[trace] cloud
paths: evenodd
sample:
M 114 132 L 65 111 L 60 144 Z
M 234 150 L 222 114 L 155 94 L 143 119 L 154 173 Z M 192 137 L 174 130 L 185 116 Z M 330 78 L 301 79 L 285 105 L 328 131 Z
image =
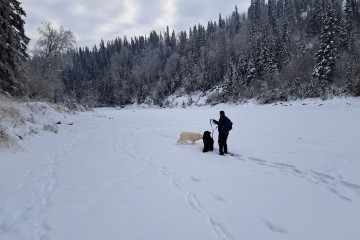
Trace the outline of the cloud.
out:
M 101 1 L 97 0 L 24 0 L 22 6 L 27 14 L 25 27 L 26 33 L 32 40 L 30 46 L 34 45 L 38 36 L 37 28 L 39 27 L 42 20 L 50 21 L 56 27 L 62 26 L 74 32 L 78 42 L 78 46 L 86 46 L 90 47 L 99 43 L 101 39 L 106 41 L 125 36 L 129 37 L 143 35 L 149 35 L 150 31 L 163 31 L 168 26 L 176 31 L 187 30 L 194 25 L 200 23 L 206 25 L 209 20 L 217 21 L 219 12 L 225 17 L 231 14 L 237 3 L 240 13 L 246 11 L 250 4 L 250 0 L 227 0 L 224 4 L 224 0 L 155 0 L 151 1 L 147 0 L 105 0 Z

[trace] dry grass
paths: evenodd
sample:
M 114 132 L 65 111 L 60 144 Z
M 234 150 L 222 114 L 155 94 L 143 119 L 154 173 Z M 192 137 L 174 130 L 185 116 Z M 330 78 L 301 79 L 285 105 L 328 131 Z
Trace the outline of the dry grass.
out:
M 16 140 L 7 133 L 4 127 L 0 125 L 0 146 L 10 147 L 14 147 L 18 145 Z
M 18 146 L 17 140 L 16 137 L 10 135 L 7 129 L 9 127 L 17 128 L 25 124 L 25 119 L 22 115 L 19 109 L 16 108 L 14 104 L 10 101 L 8 101 L 3 98 L 1 98 L 0 107 L 0 147 L 4 147 L 11 148 Z
M 1 104 L 0 107 L 0 123 L 7 123 L 11 125 L 12 127 L 16 128 L 24 124 L 25 123 L 25 119 L 23 115 L 21 114 L 20 110 L 16 108 L 13 104 Z

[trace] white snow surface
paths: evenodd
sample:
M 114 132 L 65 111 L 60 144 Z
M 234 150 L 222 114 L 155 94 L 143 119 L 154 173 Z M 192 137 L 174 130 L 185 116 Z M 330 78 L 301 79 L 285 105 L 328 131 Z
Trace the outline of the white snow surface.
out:
M 112 240 L 185 240 L 265 240 L 269 239 L 304 240 L 358 240 L 360 235 L 360 99 L 338 99 L 325 102 L 312 100 L 259 106 L 255 104 L 167 109 L 120 109 L 103 108 L 66 117 L 73 125 L 61 124 L 57 134 L 47 132 L 25 139 L 21 151 L 0 149 L 0 240 L 97 240 L 101 239 Z M 182 131 L 202 132 L 210 129 L 209 119 L 218 118 L 218 111 L 223 109 L 234 124 L 228 140 L 229 151 L 234 155 L 219 156 L 217 150 L 217 131 L 214 132 L 215 152 L 203 153 L 201 140 L 192 145 L 176 145 L 177 139 Z

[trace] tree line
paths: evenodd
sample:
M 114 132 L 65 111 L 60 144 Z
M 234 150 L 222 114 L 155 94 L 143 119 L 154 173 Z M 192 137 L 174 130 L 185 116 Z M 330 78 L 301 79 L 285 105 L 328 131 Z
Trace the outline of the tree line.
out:
M 105 43 L 102 39 L 99 45 L 82 48 L 74 48 L 74 37 L 70 30 L 52 28 L 51 23 L 44 22 L 40 30 L 41 40 L 37 44 L 37 49 L 24 65 L 28 96 L 35 98 L 47 98 L 53 101 L 73 101 L 83 104 L 113 106 L 147 102 L 161 106 L 166 106 L 168 96 L 201 93 L 206 96 L 209 104 L 224 102 L 238 102 L 254 98 L 266 103 L 274 101 L 313 97 L 326 98 L 332 96 L 343 95 L 360 96 L 360 66 L 357 62 L 359 58 L 360 32 L 360 0 L 252 0 L 247 13 L 239 13 L 237 7 L 227 18 L 220 15 L 217 21 L 209 21 L 206 27 L 199 23 L 185 31 L 175 32 L 167 27 L 165 31 L 159 33 L 152 31 L 148 36 L 120 37 Z M 60 39 L 62 43 L 55 46 L 47 46 Z

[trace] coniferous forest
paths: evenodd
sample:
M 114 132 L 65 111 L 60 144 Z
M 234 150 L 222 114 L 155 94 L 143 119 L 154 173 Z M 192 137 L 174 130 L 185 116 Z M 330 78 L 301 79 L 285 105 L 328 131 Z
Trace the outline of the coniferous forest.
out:
M 184 31 L 176 32 L 165 26 L 163 32 L 151 31 L 148 36 L 119 37 L 107 42 L 101 40 L 100 44 L 92 47 L 73 48 L 75 41 L 72 32 L 63 28 L 53 29 L 50 22 L 44 22 L 40 31 L 41 39 L 37 42 L 36 49 L 22 66 L 24 71 L 23 90 L 30 98 L 45 98 L 55 102 L 71 101 L 92 106 L 119 106 L 135 103 L 150 103 L 160 106 L 166 106 L 166 99 L 171 95 L 177 96 L 198 93 L 206 95 L 208 105 L 223 102 L 239 102 L 251 99 L 256 99 L 263 103 L 313 97 L 325 98 L 342 95 L 360 96 L 360 12 L 360 0 L 252 0 L 247 13 L 239 13 L 237 7 L 227 16 L 219 15 L 217 21 L 209 21 L 206 26 L 197 24 Z

